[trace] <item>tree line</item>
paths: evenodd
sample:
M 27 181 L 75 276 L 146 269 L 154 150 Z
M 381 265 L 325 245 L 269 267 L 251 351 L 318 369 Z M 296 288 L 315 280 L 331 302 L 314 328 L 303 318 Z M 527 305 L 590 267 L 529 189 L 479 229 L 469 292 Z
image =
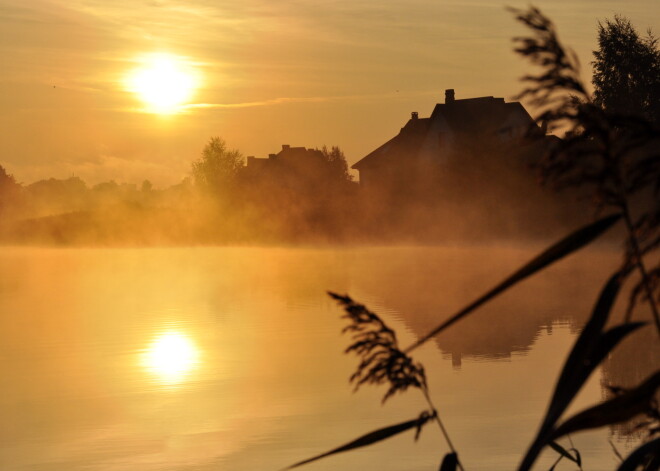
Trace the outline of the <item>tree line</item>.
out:
M 461 238 L 475 225 L 487 226 L 490 233 L 513 234 L 522 228 L 516 223 L 505 227 L 493 227 L 488 220 L 493 217 L 492 211 L 479 211 L 484 199 L 474 198 L 469 212 L 461 208 L 471 197 L 458 191 L 471 185 L 459 176 L 448 180 L 458 182 L 455 189 L 440 187 L 434 200 L 406 200 L 404 193 L 376 201 L 365 196 L 351 176 L 344 152 L 336 146 L 305 150 L 304 159 L 286 161 L 287 151 L 272 159 L 250 159 L 238 150 L 230 148 L 221 137 L 211 137 L 203 148 L 199 157 L 192 162 L 189 175 L 178 185 L 157 189 L 146 179 L 139 185 L 109 181 L 90 186 L 78 177 L 41 180 L 28 185 L 21 184 L 0 165 L 0 237 L 11 242 L 54 240 L 61 243 L 130 241 L 178 243 L 205 242 L 334 241 L 363 239 L 396 240 L 408 237 L 446 238 L 452 235 Z M 594 53 L 593 70 L 594 104 L 608 112 L 641 117 L 656 126 L 660 125 L 660 51 L 657 38 L 649 31 L 640 35 L 627 18 L 616 16 L 598 25 L 598 48 Z M 517 180 L 488 182 L 499 200 L 510 193 L 534 186 L 532 172 Z M 552 195 L 530 204 L 530 198 L 525 199 L 528 213 L 540 205 L 551 209 Z M 555 199 L 556 215 L 560 220 L 565 202 Z M 457 175 L 461 169 L 444 169 Z M 500 175 L 511 175 L 510 169 L 504 169 Z M 478 174 L 482 186 L 488 179 Z M 493 173 L 484 161 L 485 173 Z

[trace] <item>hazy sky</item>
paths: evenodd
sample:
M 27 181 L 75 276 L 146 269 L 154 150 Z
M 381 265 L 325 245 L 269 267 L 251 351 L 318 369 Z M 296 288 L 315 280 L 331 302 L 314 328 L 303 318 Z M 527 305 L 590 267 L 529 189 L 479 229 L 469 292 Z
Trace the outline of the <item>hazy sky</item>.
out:
M 247 155 L 266 156 L 286 144 L 316 148 L 324 144 L 342 146 L 351 164 L 396 134 L 414 110 L 427 117 L 436 102 L 444 101 L 444 88 L 455 88 L 457 98 L 491 95 L 510 98 L 521 89 L 517 78 L 530 67 L 512 53 L 511 37 L 524 32 L 504 6 L 526 7 L 527 3 L 469 0 L 0 0 L 0 163 L 23 184 L 51 176 L 61 178 L 76 175 L 91 183 L 112 179 L 138 183 L 147 177 L 157 185 L 172 184 L 184 177 L 210 137 L 218 135 Z M 534 2 L 555 21 L 564 43 L 571 46 L 581 58 L 585 79 L 590 79 L 591 52 L 596 46 L 597 22 L 621 12 L 641 31 L 660 28 L 660 0 L 546 0 Z M 176 57 L 196 76 L 198 86 L 183 112 L 168 115 L 146 112 L 138 96 L 127 89 L 126 77 L 150 53 L 165 53 Z

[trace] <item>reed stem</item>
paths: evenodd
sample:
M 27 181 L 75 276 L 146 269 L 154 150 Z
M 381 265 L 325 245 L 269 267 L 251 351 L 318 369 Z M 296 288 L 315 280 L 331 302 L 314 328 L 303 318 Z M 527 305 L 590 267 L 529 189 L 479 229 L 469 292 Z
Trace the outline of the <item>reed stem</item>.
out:
M 458 457 L 458 454 L 450 438 L 446 429 L 443 424 L 437 411 L 432 401 L 428 392 L 428 388 L 424 385 L 421 389 L 424 395 L 427 402 L 434 414 L 435 420 L 439 427 L 446 441 L 451 452 L 457 455 L 457 463 L 460 470 L 465 471 Z

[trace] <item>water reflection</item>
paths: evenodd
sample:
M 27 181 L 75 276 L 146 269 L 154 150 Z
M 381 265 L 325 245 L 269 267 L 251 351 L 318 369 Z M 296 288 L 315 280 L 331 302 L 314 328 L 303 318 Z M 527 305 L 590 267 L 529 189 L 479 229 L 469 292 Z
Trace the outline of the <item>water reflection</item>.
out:
M 510 360 L 513 354 L 527 354 L 542 334 L 553 334 L 553 324 L 567 325 L 572 332 L 578 332 L 591 312 L 592 306 L 609 274 L 615 271 L 619 261 L 616 253 L 604 249 L 577 253 L 572 258 L 549 268 L 499 296 L 432 340 L 457 369 L 466 359 L 483 360 Z M 465 246 L 467 247 L 412 249 L 380 249 L 362 257 L 370 269 L 353 275 L 363 293 L 350 293 L 380 314 L 391 312 L 402 320 L 415 337 L 422 336 L 438 325 L 439 320 L 447 318 L 509 275 L 515 267 L 522 266 L 536 249 L 524 246 Z
M 145 368 L 155 377 L 157 381 L 165 385 L 175 385 L 183 382 L 198 365 L 200 361 L 200 356 L 199 349 L 190 337 L 182 332 L 178 331 L 166 331 L 157 335 L 143 355 L 142 363 Z
M 349 294 L 385 317 L 405 346 L 485 288 L 490 287 L 538 250 L 479 248 L 357 248 L 329 250 L 240 247 L 211 249 L 96 250 L 0 249 L 0 377 L 4 381 L 0 402 L 0 468 L 36 471 L 134 471 L 196 471 L 278 469 L 374 429 L 416 417 L 425 406 L 422 395 L 404 394 L 381 407 L 382 389 L 365 389 L 354 395 L 346 380 L 356 365 L 354 357 L 340 355 L 349 340 L 340 335 L 342 311 L 324 294 L 326 289 Z M 592 272 L 609 272 L 607 253 L 586 252 L 544 272 L 465 321 L 416 352 L 415 359 L 425 364 L 434 399 L 470 471 L 512 470 L 539 425 L 560 367 L 601 286 L 591 282 Z M 429 427 L 417 442 L 405 437 L 311 465 L 309 470 L 365 469 L 422 471 L 435 468 L 444 443 L 438 431 Z M 590 469 L 611 469 L 612 454 L 605 430 L 573 437 Z M 629 355 L 605 365 L 604 379 L 618 385 L 629 361 L 639 362 L 639 344 Z M 596 374 L 575 405 L 575 411 L 601 400 L 600 376 Z M 548 470 L 555 458 L 550 453 L 539 466 Z M 650 364 L 657 364 L 657 352 L 648 352 Z M 454 370 L 448 356 L 463 365 Z

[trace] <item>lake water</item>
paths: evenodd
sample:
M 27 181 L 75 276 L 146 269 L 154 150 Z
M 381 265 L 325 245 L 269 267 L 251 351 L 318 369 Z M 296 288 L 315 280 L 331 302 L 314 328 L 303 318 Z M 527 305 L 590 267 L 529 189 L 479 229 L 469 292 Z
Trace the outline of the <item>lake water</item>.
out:
M 377 312 L 397 331 L 404 347 L 532 256 L 541 245 L 520 246 L 403 247 L 321 249 L 278 248 L 54 249 L 0 248 L 0 469 L 25 471 L 276 470 L 339 445 L 373 429 L 414 418 L 426 407 L 421 394 L 414 390 L 380 404 L 384 389 L 365 388 L 354 394 L 347 380 L 358 360 L 342 354 L 350 339 L 341 336 L 342 312 L 325 293 L 327 289 L 349 294 Z M 536 431 L 552 390 L 552 385 L 602 283 L 618 263 L 614 252 L 592 247 L 524 283 L 414 353 L 427 369 L 432 397 L 467 470 L 513 470 Z M 430 423 L 415 444 L 411 431 L 368 448 L 331 457 L 301 468 L 311 470 L 435 470 L 447 448 L 437 428 Z M 608 430 L 573 435 L 587 469 L 614 469 L 617 462 L 608 439 L 624 454 L 632 447 L 628 439 Z M 638 358 L 629 366 L 624 353 L 620 362 L 613 359 L 595 374 L 576 401 L 573 411 L 604 398 L 601 381 L 624 382 L 641 367 Z M 547 469 L 556 456 L 546 452 L 538 469 Z M 562 469 L 576 469 L 568 463 Z

